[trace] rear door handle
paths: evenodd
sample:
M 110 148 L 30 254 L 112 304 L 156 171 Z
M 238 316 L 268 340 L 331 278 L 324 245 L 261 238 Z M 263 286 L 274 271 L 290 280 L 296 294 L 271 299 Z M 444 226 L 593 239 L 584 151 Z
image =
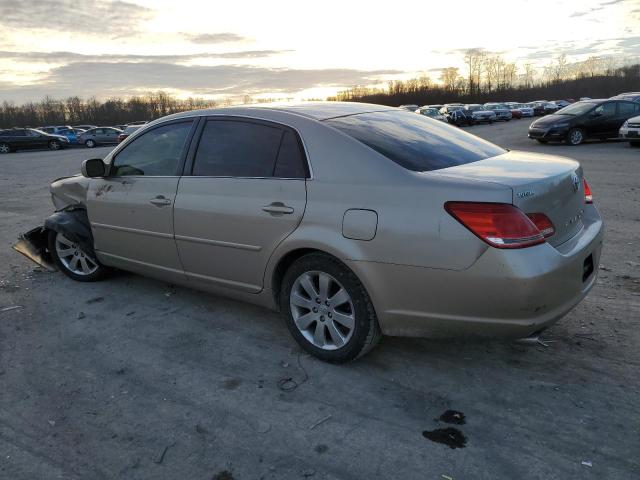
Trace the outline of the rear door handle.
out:
M 263 206 L 262 210 L 273 215 L 293 214 L 294 210 L 292 207 L 287 206 L 281 202 L 274 202 L 269 205 Z
M 171 200 L 168 199 L 161 195 L 151 199 L 150 202 L 151 203 L 159 207 L 169 205 L 171 204 Z

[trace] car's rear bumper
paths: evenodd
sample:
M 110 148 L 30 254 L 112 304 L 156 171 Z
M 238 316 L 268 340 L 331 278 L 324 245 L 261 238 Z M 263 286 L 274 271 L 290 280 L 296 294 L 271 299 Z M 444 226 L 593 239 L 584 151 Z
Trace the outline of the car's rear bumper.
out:
M 543 329 L 560 319 L 585 297 L 595 282 L 602 247 L 603 225 L 597 210 L 592 206 L 586 206 L 584 218 L 585 226 L 580 233 L 556 248 L 547 243 L 525 249 L 507 250 L 488 248 L 472 266 L 465 270 L 458 271 L 358 261 L 348 263 L 363 281 L 373 301 L 383 333 L 388 335 L 438 337 L 449 336 L 487 336 L 524 337 Z M 592 265 L 584 279 L 586 265 Z

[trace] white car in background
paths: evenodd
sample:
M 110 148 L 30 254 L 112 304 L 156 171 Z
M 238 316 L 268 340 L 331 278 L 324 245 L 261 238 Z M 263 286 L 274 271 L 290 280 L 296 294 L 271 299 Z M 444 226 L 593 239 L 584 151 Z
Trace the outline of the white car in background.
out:
M 619 137 L 628 141 L 631 146 L 640 146 L 640 116 L 636 116 L 631 118 L 624 122 L 622 126 L 619 131 Z

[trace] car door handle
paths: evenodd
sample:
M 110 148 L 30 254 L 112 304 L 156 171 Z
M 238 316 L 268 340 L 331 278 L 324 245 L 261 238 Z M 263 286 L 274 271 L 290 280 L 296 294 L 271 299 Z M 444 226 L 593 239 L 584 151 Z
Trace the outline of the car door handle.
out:
M 160 195 L 156 197 L 151 199 L 150 202 L 151 203 L 159 207 L 169 205 L 171 204 L 171 200 L 164 197 L 164 196 Z
M 294 210 L 292 207 L 287 206 L 281 202 L 274 202 L 270 204 L 263 207 L 262 210 L 273 215 L 293 214 Z

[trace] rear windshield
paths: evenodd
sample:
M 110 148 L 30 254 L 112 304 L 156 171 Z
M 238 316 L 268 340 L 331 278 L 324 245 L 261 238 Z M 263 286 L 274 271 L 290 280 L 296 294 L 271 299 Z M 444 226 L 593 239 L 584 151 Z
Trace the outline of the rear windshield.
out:
M 470 163 L 506 153 L 504 149 L 445 123 L 420 115 L 402 112 L 385 111 L 360 114 L 330 119 L 324 122 L 352 137 L 407 169 L 415 171 L 430 171 Z

